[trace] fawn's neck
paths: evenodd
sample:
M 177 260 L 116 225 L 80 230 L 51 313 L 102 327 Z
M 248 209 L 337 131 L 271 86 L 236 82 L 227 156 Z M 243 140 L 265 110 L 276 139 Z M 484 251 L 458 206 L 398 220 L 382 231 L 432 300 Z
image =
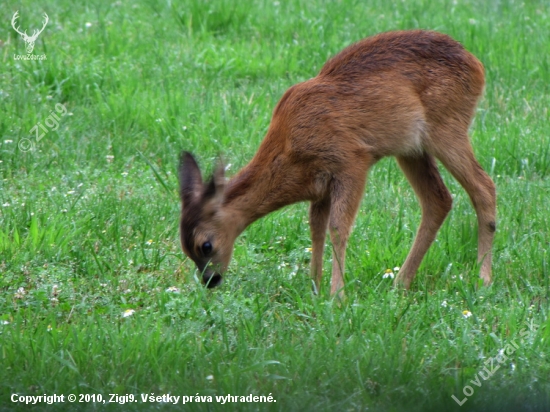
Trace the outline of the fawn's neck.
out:
M 228 218 L 235 219 L 235 224 L 239 233 L 256 220 L 284 206 L 307 199 L 302 182 L 300 170 L 293 166 L 286 155 L 280 149 L 281 142 L 267 137 L 250 163 L 228 182 L 223 206 L 227 213 Z

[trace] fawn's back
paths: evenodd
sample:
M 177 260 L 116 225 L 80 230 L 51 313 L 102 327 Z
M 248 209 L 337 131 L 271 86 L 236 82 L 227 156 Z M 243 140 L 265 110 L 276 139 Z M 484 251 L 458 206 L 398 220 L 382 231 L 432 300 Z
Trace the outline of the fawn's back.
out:
M 274 128 L 286 128 L 288 132 L 273 137 L 286 139 L 285 146 L 289 154 L 306 157 L 319 156 L 323 162 L 336 163 L 347 162 L 346 151 L 365 148 L 376 158 L 391 155 L 403 155 L 437 151 L 437 146 L 449 144 L 444 141 L 445 135 L 434 134 L 442 124 L 467 130 L 473 116 L 476 103 L 482 92 L 484 84 L 484 72 L 482 64 L 458 43 L 447 36 L 436 32 L 416 31 L 384 33 L 361 41 L 345 49 L 327 62 L 317 77 L 292 87 L 285 93 L 275 110 L 272 122 Z

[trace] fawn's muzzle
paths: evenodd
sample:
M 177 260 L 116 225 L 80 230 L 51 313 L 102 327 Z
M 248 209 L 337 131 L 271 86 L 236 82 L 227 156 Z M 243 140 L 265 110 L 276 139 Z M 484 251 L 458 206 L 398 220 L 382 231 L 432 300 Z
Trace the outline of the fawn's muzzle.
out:
M 223 280 L 222 276 L 218 273 L 205 271 L 202 276 L 203 283 L 205 284 L 207 288 L 213 288 L 221 284 Z

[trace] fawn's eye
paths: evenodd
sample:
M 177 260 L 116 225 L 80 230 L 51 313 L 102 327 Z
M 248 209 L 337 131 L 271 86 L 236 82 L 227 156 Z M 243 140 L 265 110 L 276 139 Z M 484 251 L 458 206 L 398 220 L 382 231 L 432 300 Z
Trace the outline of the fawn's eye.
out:
M 208 256 L 212 251 L 212 245 L 211 243 L 207 241 L 208 242 L 204 242 L 201 247 L 201 251 L 204 256 Z

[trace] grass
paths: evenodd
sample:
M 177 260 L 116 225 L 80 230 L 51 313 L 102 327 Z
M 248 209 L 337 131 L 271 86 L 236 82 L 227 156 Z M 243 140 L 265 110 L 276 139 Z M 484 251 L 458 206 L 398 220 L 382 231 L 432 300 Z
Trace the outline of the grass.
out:
M 169 404 L 141 402 L 141 395 L 212 396 L 212 402 L 186 404 L 189 410 L 230 410 L 399 411 L 403 410 L 540 411 L 550 408 L 549 240 L 550 146 L 548 115 L 550 104 L 549 10 L 545 1 L 413 1 L 389 3 L 384 1 L 206 1 L 167 2 L 73 1 L 11 3 L 1 8 L 0 51 L 0 371 L 0 410 L 27 410 L 27 406 L 11 402 L 10 395 L 75 394 L 133 394 L 138 401 L 130 404 L 39 404 L 36 409 L 174 410 Z M 197 281 L 193 266 L 179 250 L 177 227 L 179 209 L 175 168 L 180 149 L 192 150 L 209 172 L 220 154 L 230 163 L 232 175 L 252 157 L 266 130 L 275 104 L 289 86 L 314 76 L 328 57 L 356 40 L 384 30 L 415 28 L 439 29 L 464 43 L 486 66 L 487 87 L 471 132 L 476 154 L 498 187 L 498 220 L 494 254 L 494 286 L 481 288 L 476 274 L 476 217 L 464 191 L 446 172 L 443 176 L 454 196 L 454 208 L 425 259 L 409 293 L 394 291 L 383 273 L 404 261 L 419 222 L 419 206 L 393 159 L 384 159 L 374 167 L 348 249 L 345 303 L 339 304 L 329 297 L 329 252 L 321 296 L 312 296 L 308 272 L 310 244 L 306 204 L 290 206 L 253 224 L 238 240 L 229 274 L 220 290 L 206 291 Z M 51 21 L 37 40 L 34 53 L 48 55 L 44 61 L 15 61 L 13 54 L 24 54 L 25 44 L 7 23 L 18 9 L 21 27 L 39 27 L 45 11 Z M 273 395 L 273 403 L 216 403 L 216 395 Z M 479 378 L 490 360 L 503 362 L 489 379 Z M 57 127 L 49 117 L 59 102 L 67 108 Z M 38 142 L 31 129 L 40 123 L 48 130 Z M 17 146 L 22 139 L 29 139 L 34 149 L 25 152 Z

